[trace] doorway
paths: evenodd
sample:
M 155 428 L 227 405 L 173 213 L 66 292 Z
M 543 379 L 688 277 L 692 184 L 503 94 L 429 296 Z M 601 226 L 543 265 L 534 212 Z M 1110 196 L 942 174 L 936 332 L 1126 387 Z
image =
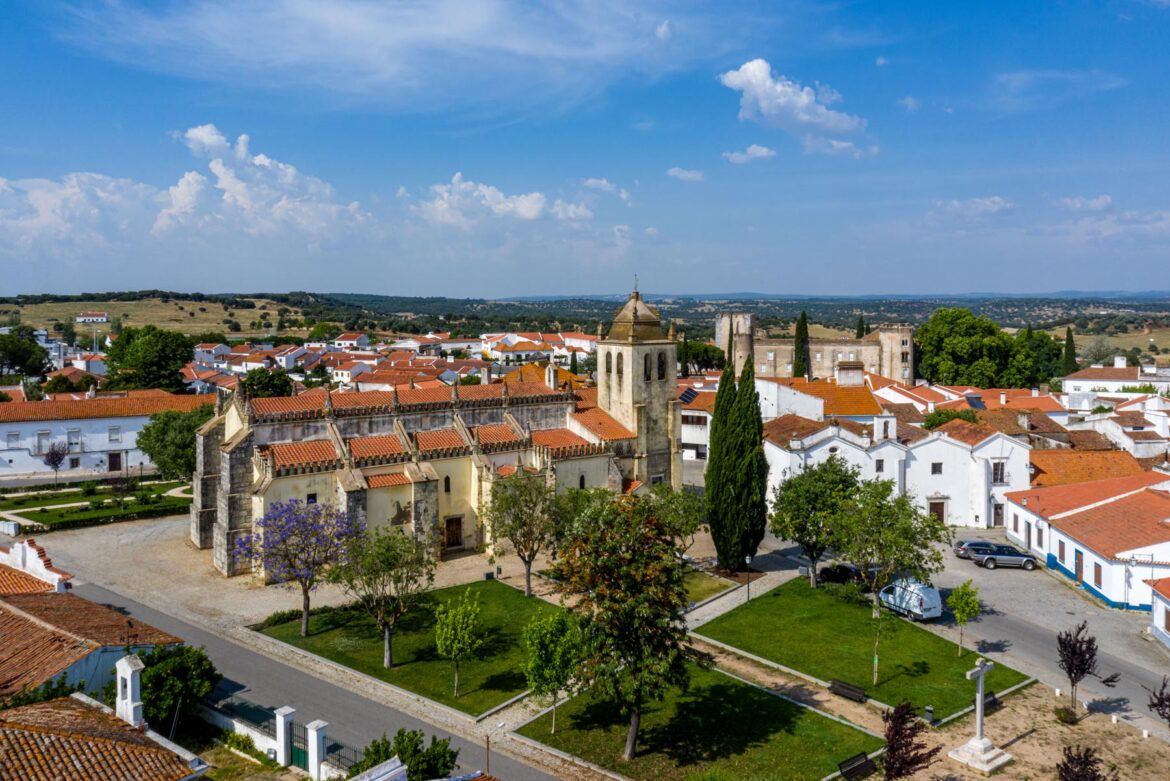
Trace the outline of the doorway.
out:
M 1025 522 L 1025 550 L 1030 551 L 1032 547 L 1032 526 L 1031 522 Z
M 993 503 L 993 527 L 1003 527 L 1005 522 L 1004 504 L 1000 503 Z
M 108 454 L 108 472 L 117 472 L 122 470 L 122 452 L 112 452 Z
M 449 550 L 463 548 L 463 520 L 462 516 L 445 518 L 445 549 Z
M 933 501 L 929 503 L 929 513 L 935 517 L 940 523 L 945 523 L 946 510 L 946 506 L 945 502 L 939 502 Z
M 1074 554 L 1075 568 L 1075 579 L 1078 586 L 1083 584 L 1083 552 L 1077 549 Z

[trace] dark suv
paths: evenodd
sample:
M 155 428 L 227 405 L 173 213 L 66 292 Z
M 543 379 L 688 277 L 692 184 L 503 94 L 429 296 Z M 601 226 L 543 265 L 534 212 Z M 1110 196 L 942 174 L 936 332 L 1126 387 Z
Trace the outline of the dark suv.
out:
M 1015 567 L 1030 571 L 1036 568 L 1037 560 L 1032 554 L 1021 551 L 1013 546 L 1001 544 L 988 545 L 991 550 L 980 548 L 970 550 L 970 557 L 976 564 L 987 569 L 994 569 L 998 567 Z
M 956 540 L 953 546 L 954 555 L 959 558 L 968 559 L 972 559 L 975 553 L 993 553 L 996 547 L 995 543 L 989 541 L 976 539 L 974 540 Z

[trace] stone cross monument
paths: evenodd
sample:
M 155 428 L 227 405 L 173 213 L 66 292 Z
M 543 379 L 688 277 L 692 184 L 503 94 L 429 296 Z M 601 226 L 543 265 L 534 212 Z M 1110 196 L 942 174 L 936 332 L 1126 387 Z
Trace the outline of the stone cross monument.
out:
M 972 739 L 963 745 L 949 752 L 948 756 L 956 761 L 974 768 L 986 774 L 996 771 L 1013 760 L 1011 755 L 995 747 L 984 735 L 984 701 L 985 693 L 984 684 L 986 675 L 995 665 L 991 662 L 979 657 L 974 668 L 966 673 L 966 679 L 976 681 L 975 713 L 976 717 L 976 734 Z

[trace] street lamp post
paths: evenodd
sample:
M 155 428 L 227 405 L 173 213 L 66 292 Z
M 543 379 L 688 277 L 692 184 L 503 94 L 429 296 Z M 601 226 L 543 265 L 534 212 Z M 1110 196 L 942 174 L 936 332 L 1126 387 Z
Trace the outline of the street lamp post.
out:
M 751 554 L 745 555 L 744 560 L 747 569 L 746 578 L 747 576 L 746 585 L 746 601 L 750 602 L 750 566 L 753 558 Z
M 499 722 L 496 726 L 494 730 L 489 730 L 485 736 L 485 775 L 490 774 L 491 737 L 492 733 L 497 730 L 502 729 L 506 726 L 506 722 Z

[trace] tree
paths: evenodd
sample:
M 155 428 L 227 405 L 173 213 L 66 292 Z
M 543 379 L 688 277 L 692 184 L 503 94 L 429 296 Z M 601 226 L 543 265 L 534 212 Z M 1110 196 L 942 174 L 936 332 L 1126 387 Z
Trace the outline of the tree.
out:
M 484 642 L 478 623 L 480 604 L 477 597 L 473 599 L 469 587 L 458 600 L 452 599 L 436 608 L 435 636 L 437 653 L 444 658 L 450 659 L 454 664 L 454 697 L 459 698 L 459 669 L 461 660 L 475 654 Z
M 1145 687 L 1149 695 L 1148 705 L 1149 709 L 1170 726 L 1170 678 L 1163 676 L 1160 688 L 1156 691 Z
M 855 332 L 855 339 L 862 339 L 867 333 L 865 321 L 863 315 L 859 315 Z
M 1119 352 L 1117 348 L 1111 345 L 1104 336 L 1097 336 L 1086 346 L 1082 352 L 1082 356 L 1086 364 L 1102 364 L 1109 361 Z
M 552 698 L 552 717 L 551 734 L 555 734 L 557 705 L 560 692 L 569 689 L 576 674 L 581 654 L 581 640 L 578 622 L 566 611 L 561 610 L 543 617 L 535 616 L 525 629 L 524 640 L 527 651 L 527 660 L 525 672 L 529 689 L 537 696 L 547 696 Z
M 342 562 L 353 541 L 363 530 L 362 525 L 346 513 L 329 504 L 307 504 L 294 500 L 274 502 L 255 524 L 253 532 L 237 539 L 235 554 L 250 561 L 253 566 L 261 569 L 266 577 L 290 589 L 300 588 L 302 596 L 301 637 L 308 637 L 310 596 L 333 565 Z
M 435 562 L 426 545 L 407 535 L 400 529 L 383 527 L 375 530 L 366 530 L 353 539 L 347 554 L 330 572 L 330 579 L 338 584 L 375 623 L 383 633 L 384 658 L 383 663 L 387 669 L 393 666 L 392 640 L 397 623 L 418 601 L 420 596 L 433 585 Z
M 795 332 L 792 377 L 809 377 L 808 347 L 809 339 L 807 314 L 802 311 L 796 325 Z
M 534 473 L 518 468 L 512 475 L 496 481 L 492 487 L 490 504 L 485 515 L 490 528 L 493 542 L 507 540 L 525 567 L 525 596 L 531 596 L 531 569 L 537 556 L 552 546 L 555 534 L 554 489 L 548 484 L 548 476 L 543 473 Z
M 1074 746 L 1063 748 L 1063 759 L 1057 765 L 1058 777 L 1059 781 L 1116 781 L 1119 777 L 1116 770 L 1108 771 L 1102 766 L 1102 762 L 1093 748 L 1087 747 Z
M 689 341 L 687 336 L 684 332 L 681 342 L 678 346 L 677 355 L 680 367 L 680 377 L 687 378 L 690 376 L 690 366 Z
M 975 315 L 966 308 L 955 307 L 937 309 L 914 335 L 919 348 L 919 371 L 925 379 L 941 384 L 992 387 L 1002 372 L 1006 369 L 1013 352 L 1012 338 L 1001 331 L 998 325 L 987 317 Z
M 1083 621 L 1072 629 L 1058 633 L 1057 643 L 1058 647 L 1058 665 L 1069 680 L 1072 709 L 1075 714 L 1077 708 L 1076 691 L 1079 684 L 1087 677 L 1097 678 L 1103 685 L 1110 688 L 1114 687 L 1121 677 L 1116 673 L 1102 678 L 1099 672 L 1097 656 L 1098 652 L 1096 637 L 1087 633 L 1087 621 Z
M 958 419 L 973 423 L 978 423 L 977 413 L 973 410 L 968 409 L 960 410 L 949 409 L 947 410 L 938 410 L 925 414 L 923 421 L 923 428 L 928 430 L 936 428 L 946 424 L 953 420 Z
M 959 586 L 953 589 L 947 600 L 947 604 L 955 618 L 956 623 L 959 627 L 960 632 L 958 646 L 958 655 L 962 657 L 963 649 L 963 632 L 966 624 L 980 616 L 981 610 L 977 588 L 973 586 L 972 580 L 968 579 Z
M 196 455 L 195 446 L 197 430 L 214 416 L 214 406 L 209 403 L 188 411 L 166 411 L 152 415 L 149 422 L 144 426 L 137 439 L 137 446 L 149 457 L 161 476 L 167 479 L 189 479 L 196 467 Z
M 37 342 L 33 328 L 26 325 L 14 325 L 7 334 L 0 334 L 0 378 L 10 375 L 19 375 L 28 378 L 40 378 L 48 368 L 48 352 Z
M 293 395 L 293 383 L 285 371 L 278 369 L 257 368 L 248 371 L 240 383 L 246 397 L 253 398 L 286 397 Z
M 313 326 L 307 337 L 307 341 L 314 342 L 327 342 L 335 339 L 341 334 L 341 328 L 334 323 L 326 322 L 321 322 Z
M 482 382 L 482 378 L 476 374 L 470 374 L 460 378 L 459 385 L 464 386 L 480 385 Z
M 54 471 L 54 486 L 56 487 L 58 483 L 58 477 L 59 471 L 69 454 L 69 447 L 66 443 L 57 441 L 50 444 L 48 448 L 42 456 L 43 463 Z
M 46 394 L 66 393 L 70 393 L 77 390 L 76 386 L 64 375 L 60 374 L 52 377 L 44 384 L 43 389 Z
M 77 339 L 77 335 L 75 325 L 73 319 L 67 318 L 62 324 L 62 328 L 60 334 L 60 341 L 67 346 L 73 346 Z
M 833 545 L 837 529 L 837 519 L 850 502 L 859 482 L 859 471 L 834 454 L 828 459 L 813 466 L 806 465 L 802 470 L 777 486 L 770 518 L 773 533 L 782 539 L 795 541 L 809 560 L 809 584 L 815 589 L 817 585 L 817 561 Z
M 144 665 L 141 675 L 141 690 L 144 718 L 158 729 L 168 726 L 177 718 L 180 722 L 189 718 L 198 718 L 202 705 L 218 684 L 222 677 L 208 656 L 204 647 L 178 646 L 158 646 L 140 657 Z
M 181 370 L 191 359 L 194 342 L 188 337 L 179 332 L 160 329 L 152 325 L 147 325 L 140 328 L 124 328 L 107 353 L 107 363 L 111 386 L 125 388 L 158 388 L 170 390 L 183 389 Z
M 931 765 L 942 748 L 941 744 L 930 749 L 921 736 L 928 728 L 925 722 L 918 718 L 911 703 L 904 701 L 892 709 L 883 713 L 884 735 L 887 744 L 884 759 L 884 778 L 888 781 L 909 777 Z
M 372 741 L 363 751 L 362 759 L 349 768 L 347 777 L 351 778 L 395 757 L 407 767 L 407 781 L 425 781 L 429 779 L 446 778 L 456 767 L 459 750 L 450 748 L 450 738 L 440 739 L 432 735 L 430 745 L 424 745 L 425 735 L 422 730 L 408 730 L 400 727 L 392 743 L 385 735 Z
M 1062 358 L 1061 373 L 1064 377 L 1077 371 L 1079 367 L 1077 361 L 1076 347 L 1072 327 L 1068 325 L 1066 332 Z
M 934 516 L 921 510 L 907 494 L 896 494 L 893 481 L 862 481 L 853 499 L 838 518 L 840 533 L 836 545 L 840 554 L 860 567 L 862 575 L 872 594 L 873 615 L 875 628 L 873 685 L 878 683 L 881 618 L 879 592 L 897 573 L 927 581 L 931 574 L 943 570 L 943 559 L 937 545 L 951 541 L 951 530 Z
M 573 375 L 577 375 L 579 367 L 578 364 L 577 352 L 575 351 L 571 354 L 570 361 L 569 370 Z
M 566 594 L 577 597 L 572 610 L 580 617 L 583 645 L 580 673 L 582 686 L 591 687 L 596 695 L 613 700 L 629 721 L 623 758 L 630 761 L 634 756 L 641 714 L 648 703 L 662 699 L 669 687 L 685 687 L 689 678 L 683 648 L 688 635 L 684 615 L 688 602 L 683 567 L 672 521 L 662 512 L 663 504 L 627 496 L 612 499 L 601 493 L 592 493 L 578 520 L 578 526 L 562 547 L 557 568 Z
M 730 473 L 733 468 L 727 446 L 732 438 L 732 413 L 736 398 L 735 379 L 731 371 L 725 371 L 720 379 L 714 403 L 710 429 L 707 468 L 704 473 L 704 498 L 711 535 L 715 544 L 720 565 L 731 570 L 738 569 L 735 552 L 724 547 L 731 534 L 726 528 L 733 509 L 731 492 Z

